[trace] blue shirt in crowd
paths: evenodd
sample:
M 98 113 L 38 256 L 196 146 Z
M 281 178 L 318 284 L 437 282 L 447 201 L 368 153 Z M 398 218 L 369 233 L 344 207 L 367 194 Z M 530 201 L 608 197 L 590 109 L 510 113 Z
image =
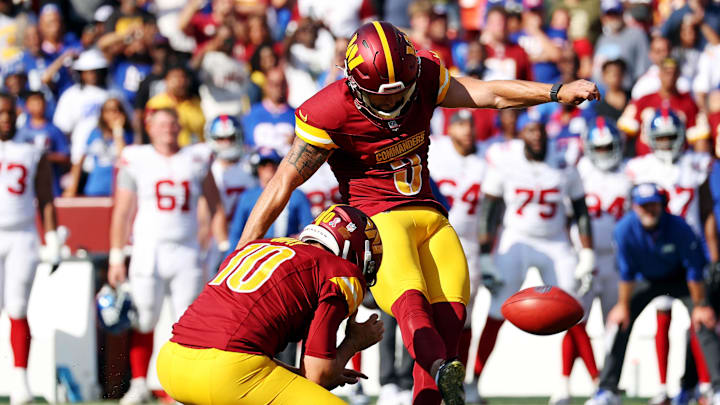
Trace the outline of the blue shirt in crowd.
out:
M 708 178 L 708 182 L 713 204 L 713 212 L 715 216 L 716 220 L 716 227 L 720 233 L 720 160 L 715 160 L 712 165 L 711 171 Z
M 556 64 L 552 62 L 537 62 L 532 65 L 533 73 L 533 77 L 535 81 L 546 83 L 553 83 L 561 81 L 561 74 Z M 509 38 L 510 42 L 523 46 L 540 46 L 534 40 L 532 36 L 528 35 L 523 29 L 510 35 Z M 545 28 L 544 32 L 550 40 L 554 42 L 559 46 L 563 46 L 567 41 L 567 34 L 565 30 L 550 28 Z
M 270 227 L 264 236 L 265 238 L 284 237 L 299 234 L 306 225 L 312 222 L 314 218 L 311 213 L 310 204 L 304 193 L 299 190 L 294 190 L 286 207 L 276 220 Z M 229 236 L 230 246 L 236 246 L 238 242 L 251 211 L 263 190 L 260 186 L 248 189 L 240 195 L 229 230 Z
M 655 230 L 647 231 L 642 225 L 635 211 L 630 211 L 617 224 L 613 232 L 613 237 L 617 247 L 617 265 L 620 276 L 623 281 L 633 281 L 639 279 L 650 281 L 672 281 L 683 277 L 691 281 L 702 281 L 704 277 L 703 271 L 707 262 L 702 250 L 701 242 L 684 219 L 678 216 L 663 212 Z
M 685 5 L 672 13 L 661 27 L 660 34 L 664 37 L 669 39 L 674 43 L 679 42 L 680 29 L 686 15 L 694 13 L 692 9 L 689 5 Z M 720 32 L 720 5 L 713 2 L 709 2 L 704 7 L 704 11 L 703 22 L 707 24 L 716 32 Z M 708 41 L 701 31 L 698 35 L 698 43 L 699 49 L 704 49 Z
M 262 146 L 279 147 L 278 143 L 282 144 L 287 142 L 281 139 L 261 139 L 264 137 L 272 137 L 279 134 L 285 134 L 289 131 L 294 132 L 295 119 L 294 110 L 289 106 L 279 113 L 269 111 L 261 101 L 252 106 L 250 111 L 242 120 L 245 137 L 244 142 L 251 147 Z
M 126 59 L 122 59 L 112 65 L 111 74 L 112 82 L 114 88 L 119 89 L 128 105 L 133 106 L 135 102 L 135 99 L 141 83 L 151 70 L 151 66 L 149 63 L 135 62 Z
M 23 143 L 31 143 L 43 148 L 47 152 L 64 154 L 70 156 L 70 148 L 69 143 L 65 135 L 54 125 L 49 121 L 40 126 L 33 126 L 29 118 L 24 127 L 20 128 L 15 136 L 15 141 Z M 55 196 L 60 195 L 61 191 L 59 180 L 62 174 L 62 168 L 55 164 L 52 164 L 53 176 L 53 192 Z
M 108 196 L 112 195 L 113 181 L 113 173 L 115 161 L 117 157 L 116 149 L 113 138 L 108 139 L 103 136 L 100 128 L 95 128 L 90 134 L 87 141 L 85 159 L 91 159 L 93 164 L 93 168 L 88 174 L 87 180 L 82 193 L 87 196 Z M 133 140 L 133 134 L 125 130 L 124 139 L 126 145 L 132 144 Z

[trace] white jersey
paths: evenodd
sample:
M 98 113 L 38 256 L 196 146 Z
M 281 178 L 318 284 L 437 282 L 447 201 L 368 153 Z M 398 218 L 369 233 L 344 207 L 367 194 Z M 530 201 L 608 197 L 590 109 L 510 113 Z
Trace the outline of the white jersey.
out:
M 585 191 L 585 200 L 591 220 L 593 240 L 593 247 L 597 253 L 613 253 L 612 234 L 616 223 L 627 211 L 630 202 L 629 197 L 632 186 L 632 182 L 626 174 L 623 166 L 611 171 L 604 171 L 596 167 L 586 155 L 580 159 L 577 166 Z
M 683 153 L 675 163 L 669 164 L 659 159 L 652 153 L 631 159 L 627 165 L 627 174 L 635 184 L 650 182 L 655 183 L 667 192 L 668 198 L 668 210 L 673 214 L 682 216 L 696 233 L 698 235 L 703 235 L 703 228 L 700 217 L 699 188 L 707 179 L 711 166 L 712 160 L 710 154 L 687 151 Z
M 133 229 L 134 244 L 143 241 L 192 242 L 196 240 L 198 226 L 197 221 L 197 204 L 202 191 L 202 184 L 210 168 L 211 151 L 204 143 L 181 148 L 176 154 L 168 157 L 157 153 L 152 145 L 131 145 L 123 149 L 120 167 L 134 183 L 138 201 L 138 208 Z
M 0 228 L 5 230 L 14 229 L 22 229 L 34 225 L 36 207 L 34 202 L 36 197 L 35 188 L 35 180 L 38 164 L 44 151 L 35 145 L 10 141 L 0 141 Z
M 257 181 L 248 170 L 245 162 L 240 161 L 229 166 L 224 166 L 217 158 L 212 164 L 211 169 L 213 176 L 220 194 L 228 221 L 232 219 L 239 197 L 245 190 L 255 186 Z
M 440 191 L 446 198 L 451 206 L 449 213 L 449 221 L 460 238 L 477 243 L 481 185 L 486 169 L 486 165 L 483 159 L 477 154 L 471 154 L 467 156 L 459 155 L 448 136 L 432 137 L 429 151 L 428 164 L 430 175 L 439 187 Z
M 299 188 L 306 196 L 311 205 L 311 211 L 314 218 L 332 204 L 336 204 L 341 202 L 341 197 L 339 191 L 339 185 L 329 165 L 325 163 L 305 182 Z
M 566 207 L 569 201 L 584 197 L 584 189 L 578 172 L 575 166 L 569 165 L 558 159 L 547 159 L 543 162 L 531 161 L 526 158 L 524 150 L 524 142 L 520 140 L 513 140 L 508 142 L 495 145 L 487 152 L 488 169 L 482 185 L 484 193 L 503 198 L 506 206 L 503 225 L 505 230 L 534 237 L 551 238 L 563 235 L 567 220 Z

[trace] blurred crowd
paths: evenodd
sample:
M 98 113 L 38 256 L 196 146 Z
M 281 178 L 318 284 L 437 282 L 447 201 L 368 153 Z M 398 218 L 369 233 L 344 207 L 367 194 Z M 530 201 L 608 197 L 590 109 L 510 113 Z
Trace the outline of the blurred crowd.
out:
M 549 103 L 523 113 L 517 110 L 472 110 L 472 129 L 481 154 L 495 143 L 515 138 L 529 121 L 543 124 L 551 146 L 577 162 L 583 151 L 581 141 L 599 116 L 623 131 L 625 158 L 652 152 L 645 128 L 658 109 L 674 111 L 686 128 L 681 147 L 720 156 L 715 141 L 720 120 L 720 70 L 712 66 L 720 66 L 720 3 L 708 0 L 359 0 L 21 0 L 0 0 L 0 89 L 17 98 L 17 142 L 28 142 L 44 148 L 53 169 L 53 191 L 56 196 L 111 196 L 117 162 L 125 145 L 149 143 L 146 121 L 154 111 L 175 109 L 181 129 L 178 142 L 183 146 L 214 140 L 207 134 L 238 122 L 242 153 L 228 157 L 227 161 L 247 160 L 248 172 L 255 176 L 241 188 L 224 190 L 227 194 L 251 190 L 225 207 L 231 220 L 230 247 L 234 245 L 259 194 L 294 140 L 294 109 L 326 85 L 343 78 L 347 45 L 353 32 L 364 22 L 381 19 L 403 28 L 417 49 L 433 49 L 454 76 L 468 75 L 485 80 L 519 79 L 553 83 L 585 78 L 598 83 L 603 99 L 575 106 Z M 299 229 L 332 201 L 338 201 L 337 183 L 326 165 L 304 185 L 296 203 Z M 430 131 L 437 136 L 447 134 L 457 112 L 437 108 Z M 380 381 L 398 391 L 410 391 L 406 366 L 405 371 Z M 285 225 L 272 233 L 293 234 Z
M 720 60 L 720 6 L 707 0 L 634 0 L 624 3 L 617 0 L 500 1 L 354 0 L 338 5 L 322 0 L 150 0 L 88 1 L 0 0 L 0 74 L 4 90 L 18 97 L 20 139 L 46 147 L 55 172 L 55 195 L 110 195 L 112 188 L 112 166 L 124 144 L 147 142 L 143 121 L 150 111 L 170 107 L 178 111 L 182 127 L 181 145 L 204 142 L 206 123 L 223 114 L 241 119 L 246 148 L 269 147 L 284 155 L 294 135 L 293 109 L 327 84 L 342 78 L 346 45 L 352 32 L 365 21 L 383 19 L 405 29 L 418 49 L 434 49 L 454 75 L 470 75 L 485 79 L 526 79 L 550 83 L 584 77 L 598 82 L 604 97 L 601 102 L 577 107 L 553 105 L 539 110 L 551 140 L 578 137 L 595 115 L 612 120 L 628 135 L 626 156 L 649 152 L 641 131 L 643 111 L 668 105 L 686 121 L 688 143 L 698 151 L 710 151 L 720 117 L 720 73 L 711 67 Z M 517 111 L 475 111 L 475 130 L 478 141 L 516 137 Z M 437 134 L 446 133 L 449 112 L 437 111 L 432 130 Z

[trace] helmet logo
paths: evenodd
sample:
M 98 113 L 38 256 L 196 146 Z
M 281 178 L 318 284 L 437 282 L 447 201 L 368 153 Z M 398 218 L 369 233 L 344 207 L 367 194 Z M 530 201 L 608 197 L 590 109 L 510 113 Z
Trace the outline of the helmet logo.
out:
M 355 224 L 351 222 L 346 227 L 346 229 L 350 232 L 354 232 L 357 228 L 357 226 Z
M 355 34 L 349 43 L 347 48 L 346 53 L 347 66 L 348 72 L 351 71 L 360 64 L 364 62 L 362 55 L 358 54 L 358 46 L 355 42 L 357 39 L 357 34 Z
M 409 38 L 406 33 L 402 32 L 399 32 L 402 36 L 406 43 L 406 52 L 407 54 L 415 56 L 416 55 L 416 51 Z
M 379 236 L 378 231 L 373 222 L 368 221 L 365 230 L 365 234 L 367 238 L 370 242 L 372 246 L 371 247 L 373 254 L 382 254 L 382 245 Z
M 338 225 L 337 224 L 341 221 L 341 218 L 339 217 L 334 217 L 330 222 L 329 220 L 328 225 L 334 228 Z

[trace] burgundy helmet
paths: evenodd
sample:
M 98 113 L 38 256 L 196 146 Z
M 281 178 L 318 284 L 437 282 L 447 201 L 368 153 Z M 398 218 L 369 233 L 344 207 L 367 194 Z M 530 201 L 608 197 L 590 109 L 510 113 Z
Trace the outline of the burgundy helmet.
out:
M 420 72 L 420 60 L 414 47 L 407 36 L 390 23 L 374 21 L 361 26 L 352 37 L 347 48 L 345 62 L 345 69 L 348 84 L 355 98 L 356 106 L 374 122 L 383 127 L 391 129 L 397 128 L 397 122 L 405 115 L 415 95 L 416 82 Z M 394 96 L 392 105 L 379 106 L 372 103 L 369 97 L 378 95 Z
M 307 225 L 299 235 L 299 239 L 305 242 L 310 241 L 320 243 L 336 255 L 357 265 L 362 270 L 367 286 L 373 286 L 376 281 L 376 275 L 381 263 L 382 255 L 382 245 L 379 233 L 373 221 L 359 209 L 346 205 L 333 205 L 320 214 L 311 224 Z

